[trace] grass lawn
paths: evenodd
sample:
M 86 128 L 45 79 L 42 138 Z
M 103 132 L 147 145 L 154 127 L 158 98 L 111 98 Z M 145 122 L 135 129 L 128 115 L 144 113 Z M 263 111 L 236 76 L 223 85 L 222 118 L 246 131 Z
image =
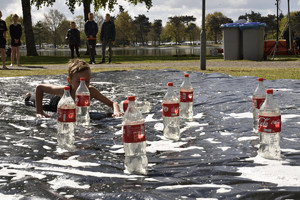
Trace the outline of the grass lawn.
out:
M 176 69 L 184 71 L 200 71 L 206 73 L 225 73 L 234 76 L 250 76 L 263 77 L 268 80 L 283 79 L 300 79 L 300 68 L 290 68 L 286 69 L 282 68 L 261 68 L 257 67 L 253 68 L 249 67 L 209 67 L 206 71 L 202 71 L 197 67 L 171 67 L 129 67 L 127 68 L 121 67 L 93 68 L 91 72 L 96 72 L 118 70 L 132 70 L 137 69 L 152 70 L 170 68 Z M 114 63 L 147 63 L 170 62 L 193 61 L 200 61 L 198 56 L 130 56 L 114 56 Z M 33 75 L 57 75 L 66 73 L 66 69 L 40 69 L 36 69 L 16 70 L 0 70 L 0 77 L 30 76 Z M 35 66 L 42 65 L 46 65 L 65 64 L 69 61 L 69 57 L 61 57 L 41 56 L 36 57 L 22 57 L 22 64 Z M 300 61 L 300 57 L 294 57 L 280 56 L 274 60 L 287 61 Z M 207 61 L 223 61 L 223 59 L 220 55 L 219 57 L 207 57 Z M 87 61 L 90 59 L 86 56 L 82 58 Z M 251 62 L 249 61 L 238 61 L 241 62 Z M 95 61 L 100 61 L 100 57 L 98 60 Z

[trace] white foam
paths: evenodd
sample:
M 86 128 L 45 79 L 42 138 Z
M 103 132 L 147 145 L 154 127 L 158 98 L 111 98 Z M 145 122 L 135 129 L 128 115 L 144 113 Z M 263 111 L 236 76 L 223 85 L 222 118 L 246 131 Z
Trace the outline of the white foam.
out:
M 114 83 L 110 82 L 91 82 L 91 85 L 111 85 Z
M 17 143 L 12 145 L 22 147 L 31 148 L 30 146 L 23 143 Z
M 278 187 L 289 187 L 287 186 L 295 187 L 299 187 L 300 185 L 300 173 L 298 173 L 300 170 L 300 166 L 296 166 L 282 165 L 286 163 L 285 161 L 271 160 L 265 159 L 259 156 L 255 157 L 246 159 L 248 161 L 254 161 L 254 163 L 259 164 L 264 166 L 246 167 L 239 167 L 237 171 L 237 172 L 242 173 L 241 177 L 261 182 L 266 182 L 273 183 L 278 185 Z
M 292 114 L 283 114 L 281 117 L 282 122 L 285 122 L 290 119 L 296 118 L 300 118 L 300 115 Z
M 59 177 L 53 180 L 48 182 L 51 186 L 52 189 L 56 190 L 60 188 L 73 188 L 84 189 L 88 189 L 91 187 L 88 185 L 80 185 L 76 182 L 74 180 L 62 178 L 63 177 Z
M 0 176 L 7 176 L 14 177 L 10 180 L 18 180 L 23 178 L 27 176 L 29 176 L 40 179 L 46 178 L 46 176 L 42 174 L 40 174 L 36 172 L 32 172 L 24 170 L 21 170 L 21 168 L 27 168 L 28 166 L 29 165 L 20 164 L 19 166 L 8 164 L 1 164 L 0 166 L 4 166 L 3 167 L 0 171 Z M 15 168 L 20 168 L 18 169 L 12 169 L 12 167 Z
M 48 146 L 44 145 L 43 144 L 43 148 L 47 150 L 51 150 L 52 148 Z
M 221 188 L 217 190 L 216 193 L 227 193 L 231 191 L 231 189 L 225 188 Z
M 192 117 L 195 119 L 199 119 L 203 117 L 203 113 L 198 113 L 194 116 Z
M 242 137 L 238 138 L 238 141 L 244 141 L 257 140 L 258 138 L 258 136 L 251 136 L 247 137 Z
M 154 114 L 150 114 L 146 116 L 145 121 L 146 122 L 151 122 L 160 121 L 163 119 L 155 119 L 153 118 Z
M 292 149 L 285 149 L 281 148 L 281 151 L 289 153 L 300 153 L 300 150 Z
M 201 155 L 199 154 L 195 154 L 191 155 L 191 157 L 201 157 Z
M 156 129 L 158 131 L 163 131 L 163 127 L 164 127 L 163 123 L 157 123 L 154 125 L 154 129 Z
M 75 156 L 70 157 L 66 160 L 61 160 L 53 159 L 49 157 L 45 157 L 43 158 L 45 159 L 41 160 L 35 162 L 42 163 L 46 163 L 56 165 L 66 166 L 77 167 L 88 167 L 95 166 L 99 166 L 101 165 L 97 163 L 87 162 L 81 162 L 75 159 L 79 156 L 77 155 Z
M 221 132 L 220 130 L 219 134 L 220 132 L 220 135 L 224 136 L 228 136 L 234 134 L 232 133 L 227 131 Z
M 232 147 L 216 147 L 222 150 L 223 151 L 225 151 L 231 148 Z
M 114 133 L 114 135 L 122 135 L 123 134 L 123 130 L 122 129 Z
M 298 138 L 290 138 L 282 137 L 283 139 L 294 142 L 297 142 Z
M 237 113 L 225 114 L 230 117 L 223 117 L 223 119 L 227 119 L 231 117 L 232 118 L 240 119 L 247 118 L 253 118 L 253 114 L 250 112 L 247 112 L 243 113 Z
M 282 88 L 278 89 L 273 89 L 276 91 L 294 91 L 292 89 Z
M 11 200 L 18 200 L 24 198 L 24 196 L 18 195 L 16 194 L 12 195 L 8 194 L 4 194 L 0 193 L 0 199 Z
M 22 131 L 31 130 L 31 128 L 20 126 L 12 123 L 8 123 L 8 125 L 13 126 L 13 127 L 18 129 Z
M 196 184 L 194 185 L 178 185 L 166 186 L 162 186 L 155 188 L 158 190 L 170 190 L 186 188 L 224 188 L 229 189 L 233 188 L 227 185 L 223 185 L 211 184 Z
M 214 141 L 214 138 L 206 138 L 208 139 L 204 139 L 210 142 L 211 143 L 217 144 L 218 143 L 222 143 L 220 142 Z

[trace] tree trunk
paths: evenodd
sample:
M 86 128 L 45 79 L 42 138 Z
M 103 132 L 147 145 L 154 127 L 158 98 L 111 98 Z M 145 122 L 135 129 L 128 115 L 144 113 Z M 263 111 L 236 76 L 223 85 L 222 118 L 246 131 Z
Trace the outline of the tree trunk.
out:
M 31 13 L 31 9 L 30 0 L 22 0 L 23 19 L 24 29 L 26 41 L 27 56 L 38 56 L 38 54 L 36 50 L 34 35 L 32 25 Z
M 83 0 L 84 16 L 84 20 L 85 22 L 88 21 L 88 13 L 90 13 L 90 10 L 91 0 Z M 90 54 L 87 41 L 86 39 L 86 49 L 87 47 L 85 55 L 89 55 Z

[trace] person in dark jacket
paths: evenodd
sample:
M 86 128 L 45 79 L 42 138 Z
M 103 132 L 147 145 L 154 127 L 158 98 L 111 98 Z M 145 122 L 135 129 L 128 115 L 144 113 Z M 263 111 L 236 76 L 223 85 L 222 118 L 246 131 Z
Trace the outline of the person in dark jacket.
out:
M 110 20 L 110 14 L 106 14 L 105 22 L 102 24 L 101 31 L 100 39 L 102 43 L 102 60 L 100 63 L 100 64 L 105 63 L 105 52 L 107 45 L 108 47 L 108 56 L 109 58 L 108 63 L 111 63 L 112 49 L 112 45 L 114 44 L 116 33 L 114 22 Z
M 5 21 L 1 19 L 2 17 L 2 13 L 0 10 L 0 48 L 2 63 L 3 69 L 9 69 L 6 66 L 5 62 L 6 58 L 5 54 L 6 38 L 7 27 Z
M 74 48 L 75 48 L 77 56 L 77 58 L 80 58 L 79 47 L 80 49 L 80 32 L 76 27 L 75 21 L 70 23 L 70 28 L 67 33 L 66 38 L 69 42 L 69 46 L 71 51 L 71 58 L 74 59 Z
M 16 57 L 18 67 L 19 66 L 21 66 L 20 63 L 20 55 L 19 51 L 21 43 L 20 39 L 22 35 L 22 28 L 20 24 L 18 22 L 19 16 L 16 14 L 14 14 L 12 18 L 13 22 L 9 27 L 11 39 L 11 65 L 9 66 L 13 67 L 14 59 L 15 55 Z
M 95 64 L 95 52 L 96 40 L 96 36 L 98 32 L 98 26 L 94 19 L 93 13 L 89 13 L 88 16 L 89 20 L 85 23 L 85 33 L 87 38 L 88 46 L 89 44 L 90 56 L 90 64 Z

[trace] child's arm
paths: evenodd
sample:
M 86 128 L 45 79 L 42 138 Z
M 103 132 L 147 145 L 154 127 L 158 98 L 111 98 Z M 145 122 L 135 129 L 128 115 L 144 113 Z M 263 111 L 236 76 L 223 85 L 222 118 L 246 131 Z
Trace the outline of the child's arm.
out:
M 41 84 L 36 87 L 36 117 L 47 117 L 43 111 L 43 105 L 42 105 L 44 93 L 53 94 L 53 95 L 62 96 L 63 94 L 63 88 L 62 86 L 58 86 L 46 84 Z
M 111 116 L 116 117 L 120 117 L 124 114 L 120 112 L 119 106 L 117 102 L 113 102 L 103 95 L 94 87 L 90 86 L 89 89 L 90 89 L 91 97 L 92 98 L 94 98 L 102 102 L 106 105 L 112 108 L 113 110 L 113 115 Z

